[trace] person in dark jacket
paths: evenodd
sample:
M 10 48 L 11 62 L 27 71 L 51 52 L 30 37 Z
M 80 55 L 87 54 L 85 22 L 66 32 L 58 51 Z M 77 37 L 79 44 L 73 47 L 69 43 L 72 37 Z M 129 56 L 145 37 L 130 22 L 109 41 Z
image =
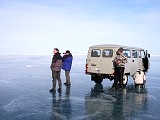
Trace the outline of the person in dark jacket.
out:
M 58 49 L 56 48 L 55 47 L 53 52 L 54 54 L 52 60 L 51 66 L 50 67 L 52 71 L 52 77 L 53 81 L 52 79 L 53 84 L 53 88 L 49 91 L 52 92 L 56 92 L 56 80 L 58 80 L 58 84 L 59 86 L 58 91 L 61 92 L 62 88 L 62 84 L 60 76 L 60 74 L 62 66 L 62 56 L 60 54 Z
M 64 54 L 63 58 L 63 62 L 62 69 L 65 70 L 66 82 L 63 84 L 67 85 L 71 85 L 70 78 L 70 69 L 71 71 L 73 57 L 69 50 L 67 50 Z

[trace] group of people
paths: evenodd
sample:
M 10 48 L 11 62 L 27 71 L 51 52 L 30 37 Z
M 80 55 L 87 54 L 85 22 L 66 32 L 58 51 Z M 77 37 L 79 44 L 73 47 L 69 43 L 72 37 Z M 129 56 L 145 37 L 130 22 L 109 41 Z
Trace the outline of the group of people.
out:
M 62 68 L 65 72 L 66 82 L 65 81 L 64 85 L 69 86 L 71 85 L 70 76 L 70 69 L 71 71 L 73 57 L 70 51 L 68 50 L 67 49 L 62 58 L 61 54 L 58 48 L 54 48 L 52 62 L 50 67 L 52 72 L 52 81 L 53 85 L 51 90 L 49 91 L 52 92 L 56 92 L 56 84 L 58 80 L 58 82 L 59 88 L 57 89 L 60 93 L 62 89 L 62 83 L 60 73 L 61 75 L 61 70 Z M 123 48 L 121 46 L 117 51 L 115 59 L 113 61 L 114 66 L 115 70 L 115 77 L 114 82 L 111 89 L 123 88 L 123 78 L 125 66 L 125 63 L 127 63 L 127 58 L 124 54 L 123 52 Z
M 70 51 L 68 50 L 67 49 L 65 53 L 62 54 L 64 54 L 62 58 L 61 54 L 62 53 L 60 53 L 58 48 L 54 48 L 52 62 L 50 67 L 52 72 L 52 81 L 53 85 L 51 90 L 49 91 L 52 92 L 56 92 L 56 84 L 58 80 L 58 82 L 59 88 L 57 89 L 59 93 L 60 92 L 62 91 L 62 87 L 61 74 L 60 76 L 61 72 L 61 68 L 62 69 L 65 71 L 66 81 L 64 84 L 64 85 L 69 86 L 71 85 L 70 76 L 70 69 L 71 71 L 73 57 Z

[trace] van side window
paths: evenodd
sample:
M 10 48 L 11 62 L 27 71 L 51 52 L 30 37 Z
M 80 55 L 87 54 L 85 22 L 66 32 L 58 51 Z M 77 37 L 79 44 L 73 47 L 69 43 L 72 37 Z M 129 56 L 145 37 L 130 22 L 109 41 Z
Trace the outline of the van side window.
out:
M 91 53 L 91 57 L 100 57 L 101 50 L 97 49 L 93 49 Z
M 144 55 L 144 50 L 140 50 L 138 51 L 139 55 L 138 53 L 139 57 L 140 58 L 144 58 L 145 54 Z
M 132 58 L 137 58 L 138 56 L 137 50 L 132 50 Z
M 109 49 L 104 49 L 102 53 L 102 57 L 112 57 L 113 55 L 113 50 Z
M 127 58 L 131 58 L 131 54 L 130 50 L 126 49 L 124 49 L 123 52 L 125 54 Z

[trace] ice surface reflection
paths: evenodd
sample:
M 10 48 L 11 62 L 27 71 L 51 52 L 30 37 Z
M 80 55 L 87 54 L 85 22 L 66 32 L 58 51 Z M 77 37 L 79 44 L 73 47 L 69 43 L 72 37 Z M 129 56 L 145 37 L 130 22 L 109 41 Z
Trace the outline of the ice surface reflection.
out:
M 147 89 L 145 88 L 138 90 L 132 85 L 130 85 L 125 89 L 117 91 L 109 91 L 108 88 L 103 88 L 103 85 L 101 84 L 95 84 L 94 88 L 92 89 L 90 94 L 86 96 L 86 100 L 85 104 L 86 104 L 87 115 L 92 117 L 89 118 L 91 119 L 95 119 L 95 120 L 100 118 L 103 119 L 104 119 L 123 120 L 129 118 L 135 118 L 136 115 L 141 113 L 142 110 L 143 112 L 147 110 L 148 103 L 147 96 Z
M 72 111 L 71 107 L 70 92 L 70 86 L 66 86 L 65 97 L 62 97 L 62 93 L 59 93 L 59 94 L 57 97 L 55 93 L 51 93 L 53 98 L 52 101 L 52 114 L 51 119 L 54 120 L 62 120 L 66 119 L 69 120 L 71 117 L 71 111 Z

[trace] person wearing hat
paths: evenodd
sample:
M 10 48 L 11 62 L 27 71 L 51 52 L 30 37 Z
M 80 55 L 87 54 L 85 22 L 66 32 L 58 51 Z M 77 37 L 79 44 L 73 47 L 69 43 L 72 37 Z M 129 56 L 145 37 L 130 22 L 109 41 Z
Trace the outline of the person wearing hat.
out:
M 58 48 L 54 48 L 53 55 L 54 53 L 52 60 L 51 66 L 50 67 L 52 71 L 52 77 L 53 81 L 52 79 L 53 84 L 53 88 L 49 91 L 52 92 L 56 92 L 56 82 L 58 79 L 58 86 L 59 84 L 58 92 L 61 92 L 62 88 L 62 85 L 60 76 L 62 64 L 62 57 L 59 52 L 59 49 Z
M 127 63 L 127 58 L 123 52 L 123 48 L 121 46 L 116 53 L 116 56 L 114 60 L 113 61 L 115 69 L 115 77 L 114 82 L 112 86 L 113 89 L 117 89 L 118 81 L 119 83 L 119 87 L 122 88 L 123 88 L 123 78 L 125 66 L 125 63 Z
M 71 85 L 70 78 L 70 69 L 71 71 L 73 57 L 69 50 L 67 50 L 64 54 L 63 58 L 63 62 L 62 69 L 65 70 L 66 82 L 63 84 L 67 85 Z

